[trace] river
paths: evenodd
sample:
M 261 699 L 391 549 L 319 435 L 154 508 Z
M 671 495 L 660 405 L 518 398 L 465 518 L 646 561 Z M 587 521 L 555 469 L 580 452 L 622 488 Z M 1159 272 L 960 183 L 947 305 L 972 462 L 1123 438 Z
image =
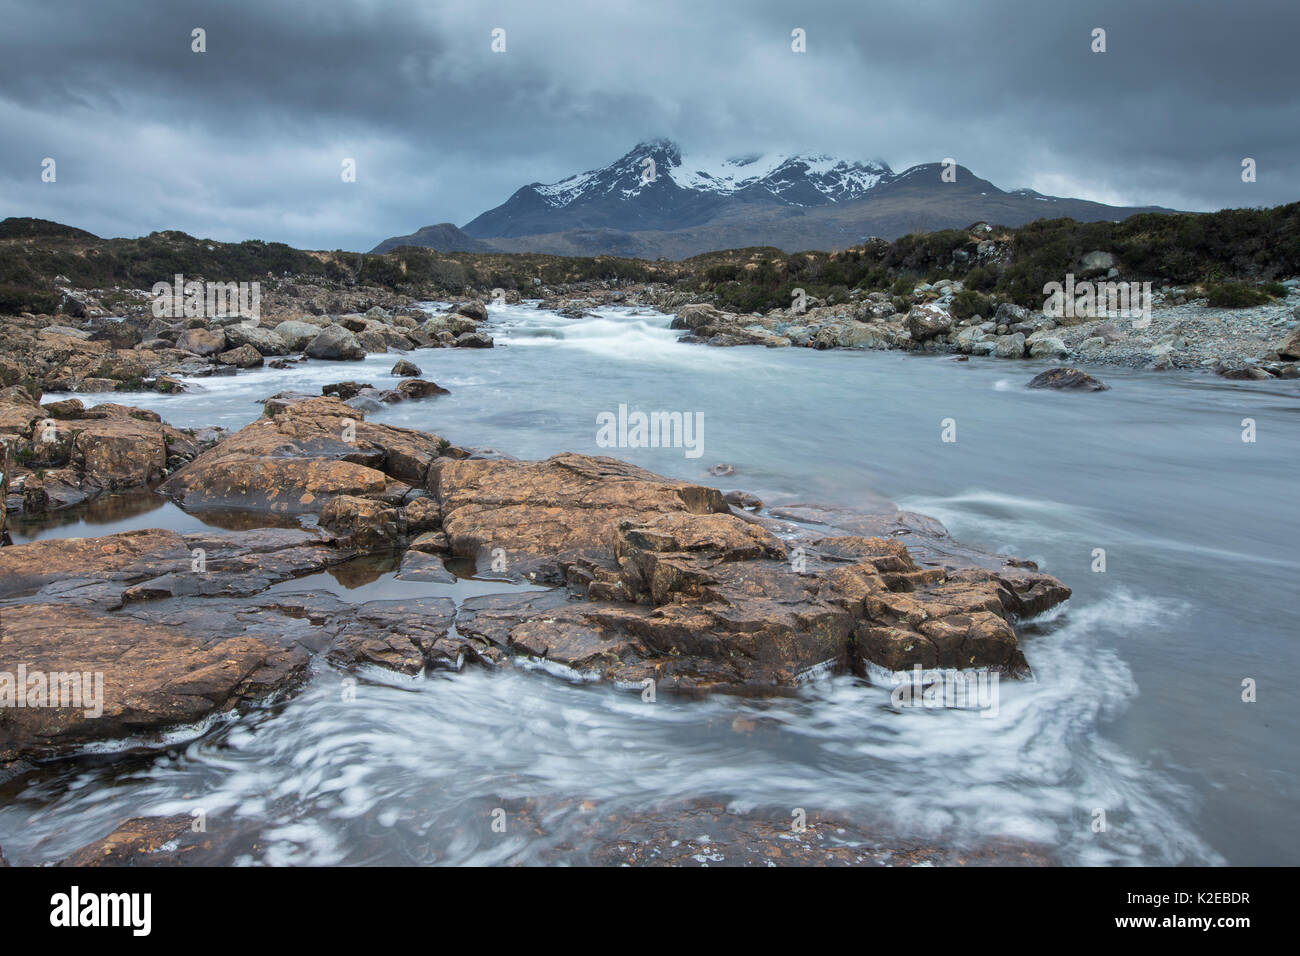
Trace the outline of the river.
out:
M 1294 506 L 1300 439 L 1300 382 L 1235 383 L 1200 373 L 1100 370 L 1111 391 L 1083 394 L 1025 390 L 1024 384 L 1048 363 L 893 353 L 679 345 L 663 314 L 619 306 L 574 320 L 524 304 L 490 309 L 495 350 L 420 350 L 407 356 L 451 395 L 383 408 L 371 420 L 433 431 L 457 444 L 491 446 L 524 458 L 569 451 L 619 456 L 663 474 L 756 493 L 770 505 L 800 501 L 877 508 L 881 498 L 937 518 L 966 543 L 1030 558 L 1075 590 L 1069 603 L 1022 629 L 1033 681 L 1002 681 L 998 714 L 890 707 L 890 688 L 843 676 L 810 683 L 794 698 L 642 701 L 637 694 L 516 670 L 407 677 L 367 670 L 349 704 L 340 673 L 322 662 L 303 693 L 274 708 L 177 734 L 169 749 L 114 758 L 90 756 L 0 787 L 0 843 L 13 863 L 53 859 L 103 835 L 128 816 L 203 811 L 256 833 L 237 860 L 252 863 L 520 863 L 586 859 L 578 806 L 613 815 L 705 798 L 736 810 L 801 807 L 908 837 L 969 846 L 1005 835 L 1042 844 L 1062 864 L 1299 864 L 1297 750 L 1300 710 L 1289 703 L 1286 675 L 1296 669 L 1300 631 L 1292 618 L 1300 569 L 1300 512 Z M 174 426 L 242 426 L 261 414 L 256 398 L 348 379 L 384 386 L 396 354 L 197 380 L 187 395 L 113 394 L 111 400 L 153 408 Z M 703 414 L 703 456 L 690 458 L 682 448 L 599 448 L 596 417 L 619 408 Z M 198 528 L 199 521 L 156 499 L 15 530 L 15 538 L 99 534 L 135 527 Z M 326 574 L 293 587 L 325 587 L 358 600 L 412 593 L 469 593 L 481 585 L 404 584 L 377 570 L 359 590 Z M 482 823 L 495 806 L 533 805 L 545 831 L 494 833 Z M 705 469 L 725 461 L 736 474 L 716 479 Z M 1243 441 L 1243 419 L 1253 419 L 1255 441 Z M 1243 701 L 1243 681 L 1254 681 L 1256 700 Z

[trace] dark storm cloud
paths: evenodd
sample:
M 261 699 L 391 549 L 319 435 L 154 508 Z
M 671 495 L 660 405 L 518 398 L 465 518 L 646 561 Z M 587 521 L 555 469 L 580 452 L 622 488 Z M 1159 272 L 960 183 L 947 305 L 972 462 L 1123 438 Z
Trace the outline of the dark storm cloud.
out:
M 223 240 L 258 236 L 308 247 L 367 248 L 386 236 L 445 220 L 463 223 L 529 181 L 548 181 L 610 161 L 642 139 L 666 134 L 691 152 L 721 155 L 780 148 L 886 160 L 897 169 L 950 156 L 1000 185 L 1109 201 L 1199 209 L 1292 202 L 1300 191 L 1300 76 L 1293 49 L 1300 9 L 1292 0 L 1238 2 L 978 2 L 974 0 L 818 3 L 584 2 L 354 2 L 246 1 L 0 4 L 0 211 L 66 221 L 105 235 L 133 235 L 168 227 Z M 1248 155 L 1259 163 L 1259 182 L 1242 184 L 1239 164 Z M 57 183 L 40 182 L 40 162 L 47 155 L 58 162 Z M 1089 51 L 1094 27 L 1107 30 L 1107 53 Z M 340 181 L 342 159 L 357 160 L 358 182 Z M 207 31 L 207 53 L 189 50 L 194 27 Z M 791 52 L 790 31 L 807 31 L 807 53 Z M 491 53 L 491 30 L 506 29 L 506 53 Z

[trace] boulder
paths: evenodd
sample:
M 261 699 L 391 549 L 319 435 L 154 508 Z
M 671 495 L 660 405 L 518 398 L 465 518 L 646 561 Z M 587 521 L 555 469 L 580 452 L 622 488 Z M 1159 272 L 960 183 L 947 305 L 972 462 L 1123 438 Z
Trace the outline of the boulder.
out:
M 904 324 L 914 341 L 921 342 L 943 335 L 947 335 L 953 325 L 953 318 L 947 311 L 935 305 L 928 304 L 913 307 L 909 312 Z
M 1060 338 L 1047 336 L 1034 340 L 1029 346 L 1029 357 L 1034 358 L 1055 358 L 1068 356 L 1070 351 Z
M 993 353 L 997 358 L 1023 358 L 1025 349 L 1025 335 L 1021 333 L 1015 333 L 1001 336 L 997 338 Z
M 366 352 L 355 336 L 341 325 L 332 324 L 319 332 L 307 345 L 304 350 L 305 354 L 312 358 L 326 360 L 359 360 L 364 359 Z
M 282 337 L 274 330 L 241 321 L 228 325 L 224 329 L 228 345 L 232 348 L 247 345 L 255 349 L 263 356 L 274 356 L 287 354 L 289 349 Z
M 407 360 L 403 359 L 398 361 L 393 367 L 390 372 L 392 376 L 404 378 L 418 378 L 422 373 L 419 367 Z
M 261 367 L 264 363 L 263 354 L 251 345 L 245 344 L 238 347 L 219 354 L 216 359 L 220 364 L 242 368 Z
M 294 320 L 288 320 L 278 324 L 273 331 L 284 343 L 287 350 L 293 352 L 301 352 L 321 331 L 321 327 L 310 323 Z
M 476 301 L 471 301 L 457 306 L 455 310 L 457 314 L 465 316 L 477 322 L 487 321 L 488 315 L 486 308 L 482 302 Z
M 1277 352 L 1282 359 L 1291 360 L 1300 360 L 1300 328 L 1293 330 L 1287 339 L 1277 347 Z M 1296 308 L 1300 312 L 1300 306 Z
M 455 347 L 460 348 L 490 348 L 494 347 L 494 340 L 489 336 L 480 332 L 466 332 L 457 336 L 455 342 Z
M 227 349 L 227 340 L 224 330 L 199 327 L 186 329 L 177 337 L 176 348 L 202 356 L 213 356 Z

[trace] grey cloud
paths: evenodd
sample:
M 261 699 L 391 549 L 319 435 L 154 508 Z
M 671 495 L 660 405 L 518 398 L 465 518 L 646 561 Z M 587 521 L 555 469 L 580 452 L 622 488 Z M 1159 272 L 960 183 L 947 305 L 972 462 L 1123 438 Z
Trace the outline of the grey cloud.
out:
M 1300 175 L 1300 75 L 1293 49 L 1300 7 L 1286 0 L 1050 3 L 1029 0 L 787 3 L 475 2 L 164 2 L 0 4 L 6 28 L 0 39 L 0 204 L 5 214 L 50 217 L 106 235 L 133 235 L 168 227 L 218 239 L 267 238 L 307 247 L 367 249 L 381 238 L 447 219 L 461 224 L 533 180 L 550 181 L 609 161 L 646 137 L 671 136 L 689 152 L 724 154 L 779 148 L 883 159 L 897 168 L 950 156 L 1007 189 L 1019 186 L 1107 201 L 1198 209 L 1293 202 Z M 40 183 L 40 160 L 48 155 L 60 162 L 57 184 Z M 338 174 L 344 156 L 358 159 L 359 182 L 343 185 Z M 1240 161 L 1247 155 L 1259 161 L 1259 182 L 1240 183 Z M 206 29 L 208 53 L 190 53 L 190 29 Z M 1107 53 L 1089 52 L 1092 28 L 1107 29 Z M 507 29 L 507 53 L 490 52 L 490 30 Z M 808 52 L 791 53 L 790 30 L 806 29 Z

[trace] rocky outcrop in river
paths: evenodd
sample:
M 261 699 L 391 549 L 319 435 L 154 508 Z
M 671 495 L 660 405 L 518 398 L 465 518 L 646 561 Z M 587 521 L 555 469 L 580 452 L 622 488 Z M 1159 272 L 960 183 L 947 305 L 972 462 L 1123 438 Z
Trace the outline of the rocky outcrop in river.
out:
M 82 706 L 0 709 L 0 761 L 11 762 L 72 751 L 92 741 L 159 732 L 290 692 L 318 654 L 346 667 L 366 663 L 414 674 L 426 668 L 540 662 L 550 669 L 630 686 L 685 691 L 782 692 L 818 671 L 924 668 L 991 668 L 1013 676 L 1028 671 L 1013 624 L 1067 599 L 1069 589 L 1025 563 L 962 549 L 931 522 L 902 512 L 858 516 L 796 507 L 756 514 L 730 506 L 718 490 L 665 478 L 617 460 L 569 453 L 536 462 L 485 458 L 431 434 L 373 423 L 335 397 L 285 400 L 268 416 L 227 437 L 170 476 L 160 490 L 193 513 L 238 514 L 247 530 L 191 534 L 149 529 L 90 539 L 47 539 L 0 549 L 0 672 L 100 674 L 104 683 L 97 714 Z M 455 602 L 446 598 L 349 603 L 330 593 L 273 586 L 374 553 L 465 560 L 502 579 L 501 592 Z M 258 527 L 296 516 L 301 528 Z

